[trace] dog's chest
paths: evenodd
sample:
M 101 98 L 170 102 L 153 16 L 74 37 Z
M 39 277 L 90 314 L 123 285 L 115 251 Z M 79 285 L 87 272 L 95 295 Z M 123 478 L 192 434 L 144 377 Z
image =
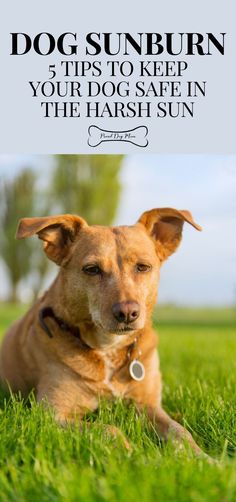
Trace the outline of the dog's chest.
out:
M 104 352 L 100 352 L 99 356 L 100 356 L 103 362 L 104 368 L 103 379 L 101 383 L 102 385 L 102 389 L 105 393 L 109 392 L 112 396 L 117 397 L 124 395 L 127 382 L 127 378 L 128 374 L 126 366 L 127 366 L 127 353 L 117 354 L 115 350 L 108 353 Z

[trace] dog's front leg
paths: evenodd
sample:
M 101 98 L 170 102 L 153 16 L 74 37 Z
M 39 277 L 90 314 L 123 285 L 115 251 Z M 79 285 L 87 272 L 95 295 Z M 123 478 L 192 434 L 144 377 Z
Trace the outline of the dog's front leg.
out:
M 52 410 L 57 423 L 63 427 L 65 427 L 71 424 L 77 424 L 81 432 L 84 430 L 84 425 L 81 421 L 86 414 L 97 409 L 98 403 L 98 399 L 94 394 L 84 387 L 82 383 L 79 385 L 77 381 L 71 377 L 66 379 L 65 377 L 59 382 L 52 379 L 42 379 L 37 390 L 37 401 L 42 404 L 47 408 Z M 98 426 L 102 428 L 105 438 L 109 438 L 119 442 L 129 451 L 133 450 L 126 437 L 118 427 L 107 424 L 101 424 Z M 89 428 L 94 428 L 94 424 L 86 421 L 85 426 Z
M 37 401 L 53 411 L 56 420 L 59 424 L 64 425 L 75 422 L 80 419 L 87 413 L 96 410 L 98 405 L 98 400 L 95 395 L 80 382 L 79 378 L 64 371 L 63 371 L 55 378 L 50 374 L 45 374 L 38 384 L 36 393 Z
M 170 417 L 161 407 L 148 407 L 147 410 L 148 416 L 156 431 L 158 435 L 161 439 L 168 440 L 172 441 L 177 451 L 182 449 L 185 444 L 189 445 L 196 455 L 201 458 L 205 458 L 211 463 L 215 463 L 216 461 L 206 454 L 197 444 L 188 430 Z
M 198 446 L 194 440 L 190 432 L 177 422 L 170 417 L 163 409 L 158 407 L 148 408 L 147 409 L 148 416 L 156 431 L 160 439 L 169 440 L 169 439 L 175 442 L 180 444 L 185 442 L 190 445 L 193 450 L 199 454 L 203 452 Z
M 174 443 L 176 450 L 180 450 L 184 448 L 184 444 L 188 444 L 196 455 L 200 457 L 204 457 L 213 462 L 213 460 L 205 454 L 197 444 L 188 430 L 174 420 L 162 409 L 161 402 L 161 392 L 162 388 L 161 379 L 161 375 L 159 371 L 159 364 L 156 349 L 154 348 L 152 352 L 147 355 L 147 357 L 142 359 L 145 369 L 145 378 L 138 382 L 133 381 L 130 386 L 127 398 L 131 399 L 136 404 L 138 411 L 146 410 L 149 418 L 159 437 L 164 440 L 170 440 Z

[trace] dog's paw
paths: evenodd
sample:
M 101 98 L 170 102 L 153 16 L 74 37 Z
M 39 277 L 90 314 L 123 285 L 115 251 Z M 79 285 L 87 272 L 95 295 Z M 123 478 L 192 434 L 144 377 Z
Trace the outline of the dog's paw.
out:
M 105 437 L 114 439 L 115 441 L 117 440 L 130 452 L 132 452 L 132 447 L 126 437 L 123 433 L 118 427 L 110 425 L 104 424 L 103 428 L 104 426 Z

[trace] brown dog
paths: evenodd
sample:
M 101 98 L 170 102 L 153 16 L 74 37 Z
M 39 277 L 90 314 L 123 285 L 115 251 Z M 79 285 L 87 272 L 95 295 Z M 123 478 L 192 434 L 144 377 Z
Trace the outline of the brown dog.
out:
M 3 342 L 0 357 L 0 376 L 12 390 L 27 394 L 31 389 L 35 389 L 38 401 L 45 399 L 54 408 L 56 417 L 61 422 L 66 422 L 97 408 L 100 396 L 111 398 L 117 396 L 134 401 L 139 409 L 145 408 L 159 435 L 166 438 L 170 435 L 177 441 L 185 439 L 197 453 L 201 452 L 188 431 L 169 417 L 161 408 L 161 379 L 156 348 L 156 334 L 151 327 L 151 314 L 156 301 L 160 268 L 162 264 L 177 248 L 181 239 L 183 224 L 187 222 L 197 229 L 202 230 L 192 219 L 191 212 L 167 208 L 146 211 L 134 226 L 109 227 L 90 226 L 79 216 L 68 215 L 21 219 L 16 236 L 20 239 L 37 234 L 44 242 L 44 249 L 48 258 L 60 266 L 59 274 L 50 288 L 25 316 L 11 327 Z

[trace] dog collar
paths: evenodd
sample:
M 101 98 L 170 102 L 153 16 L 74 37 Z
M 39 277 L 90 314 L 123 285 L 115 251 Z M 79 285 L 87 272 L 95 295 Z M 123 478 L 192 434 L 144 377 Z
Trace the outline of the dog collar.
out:
M 39 321 L 41 328 L 45 331 L 49 338 L 53 338 L 53 335 L 47 324 L 45 320 L 48 317 L 54 320 L 57 324 L 61 330 L 69 332 L 71 334 L 79 340 L 84 349 L 88 350 L 92 348 L 84 342 L 81 337 L 79 328 L 77 327 L 71 326 L 69 325 L 63 320 L 60 317 L 56 316 L 52 308 L 50 307 L 43 307 L 39 312 Z

